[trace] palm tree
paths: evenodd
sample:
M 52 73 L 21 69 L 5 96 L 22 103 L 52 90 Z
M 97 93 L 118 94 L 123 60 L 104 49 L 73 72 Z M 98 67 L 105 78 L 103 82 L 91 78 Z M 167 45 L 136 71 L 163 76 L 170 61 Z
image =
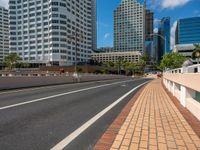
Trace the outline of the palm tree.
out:
M 192 58 L 195 59 L 197 58 L 198 62 L 199 65 L 200 53 L 200 44 L 194 44 L 195 48 L 192 54 Z
M 12 53 L 10 54 L 4 58 L 3 64 L 7 67 L 8 67 L 8 68 L 10 71 L 13 67 L 17 67 L 15 66 L 20 63 L 21 59 L 16 53 Z

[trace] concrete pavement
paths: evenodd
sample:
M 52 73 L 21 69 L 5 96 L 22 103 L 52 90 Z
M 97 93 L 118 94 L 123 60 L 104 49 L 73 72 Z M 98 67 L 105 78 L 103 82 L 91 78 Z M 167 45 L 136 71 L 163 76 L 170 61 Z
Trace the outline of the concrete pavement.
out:
M 133 150 L 140 149 L 138 150 L 146 149 L 150 149 L 154 150 L 159 149 L 159 150 L 176 149 L 196 150 L 200 149 L 200 140 L 199 136 L 195 133 L 193 129 L 185 119 L 169 97 L 166 93 L 161 85 L 161 80 L 154 80 L 146 86 L 144 90 L 141 93 L 136 102 L 131 105 L 133 105 L 129 112 L 125 112 L 126 116 L 123 115 L 118 117 L 97 143 L 94 148 L 96 150 L 104 150 L 108 149 L 113 150 Z M 125 118 L 119 127 L 119 124 L 123 118 Z

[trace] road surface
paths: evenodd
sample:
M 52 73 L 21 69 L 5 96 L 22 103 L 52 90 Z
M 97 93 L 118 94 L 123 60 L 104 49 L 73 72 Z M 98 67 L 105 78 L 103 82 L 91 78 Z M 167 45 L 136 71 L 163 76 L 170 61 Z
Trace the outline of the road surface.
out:
M 92 82 L 86 83 L 72 84 L 35 88 L 12 91 L 0 92 L 0 149 L 5 150 L 48 150 L 50 149 L 55 150 L 59 149 L 74 150 L 87 150 L 91 149 L 107 128 L 112 122 L 131 98 L 143 84 L 150 80 L 148 79 L 132 79 L 130 80 L 116 80 Z

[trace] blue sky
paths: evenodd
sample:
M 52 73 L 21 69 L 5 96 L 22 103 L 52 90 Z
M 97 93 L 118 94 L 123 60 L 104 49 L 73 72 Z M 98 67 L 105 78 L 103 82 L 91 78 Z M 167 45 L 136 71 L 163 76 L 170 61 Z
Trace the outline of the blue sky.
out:
M 173 46 L 175 26 L 176 26 L 176 20 L 183 18 L 189 17 L 200 16 L 200 0 L 147 0 L 148 2 L 148 8 L 150 8 L 154 13 L 155 25 L 155 29 L 160 18 L 167 16 L 171 17 L 171 40 L 172 46 Z M 97 43 L 98 47 L 113 46 L 113 12 L 116 7 L 120 4 L 121 0 L 97 0 Z M 142 4 L 144 2 L 141 0 L 140 0 Z

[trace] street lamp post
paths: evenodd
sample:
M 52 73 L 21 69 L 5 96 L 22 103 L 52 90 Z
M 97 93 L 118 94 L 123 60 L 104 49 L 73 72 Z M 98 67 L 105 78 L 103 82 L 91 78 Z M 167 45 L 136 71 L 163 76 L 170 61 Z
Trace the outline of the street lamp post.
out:
M 77 58 L 78 44 L 78 37 L 80 37 L 79 40 L 81 38 L 82 40 L 83 36 L 82 34 L 78 34 L 77 28 L 75 31 L 75 34 L 69 35 L 67 35 L 67 37 L 74 38 L 75 42 L 75 56 L 74 69 L 74 73 L 78 74 L 77 73 Z
M 78 34 L 77 28 L 75 31 L 75 34 L 69 35 L 66 36 L 69 37 L 74 38 L 75 42 L 75 55 L 74 70 L 74 78 L 75 76 L 78 80 L 79 82 L 79 78 L 77 70 L 77 58 L 78 44 L 78 38 L 81 39 L 83 38 L 82 34 Z
M 77 38 L 78 34 L 77 33 L 77 29 L 75 32 L 75 66 L 74 70 L 77 75 Z

